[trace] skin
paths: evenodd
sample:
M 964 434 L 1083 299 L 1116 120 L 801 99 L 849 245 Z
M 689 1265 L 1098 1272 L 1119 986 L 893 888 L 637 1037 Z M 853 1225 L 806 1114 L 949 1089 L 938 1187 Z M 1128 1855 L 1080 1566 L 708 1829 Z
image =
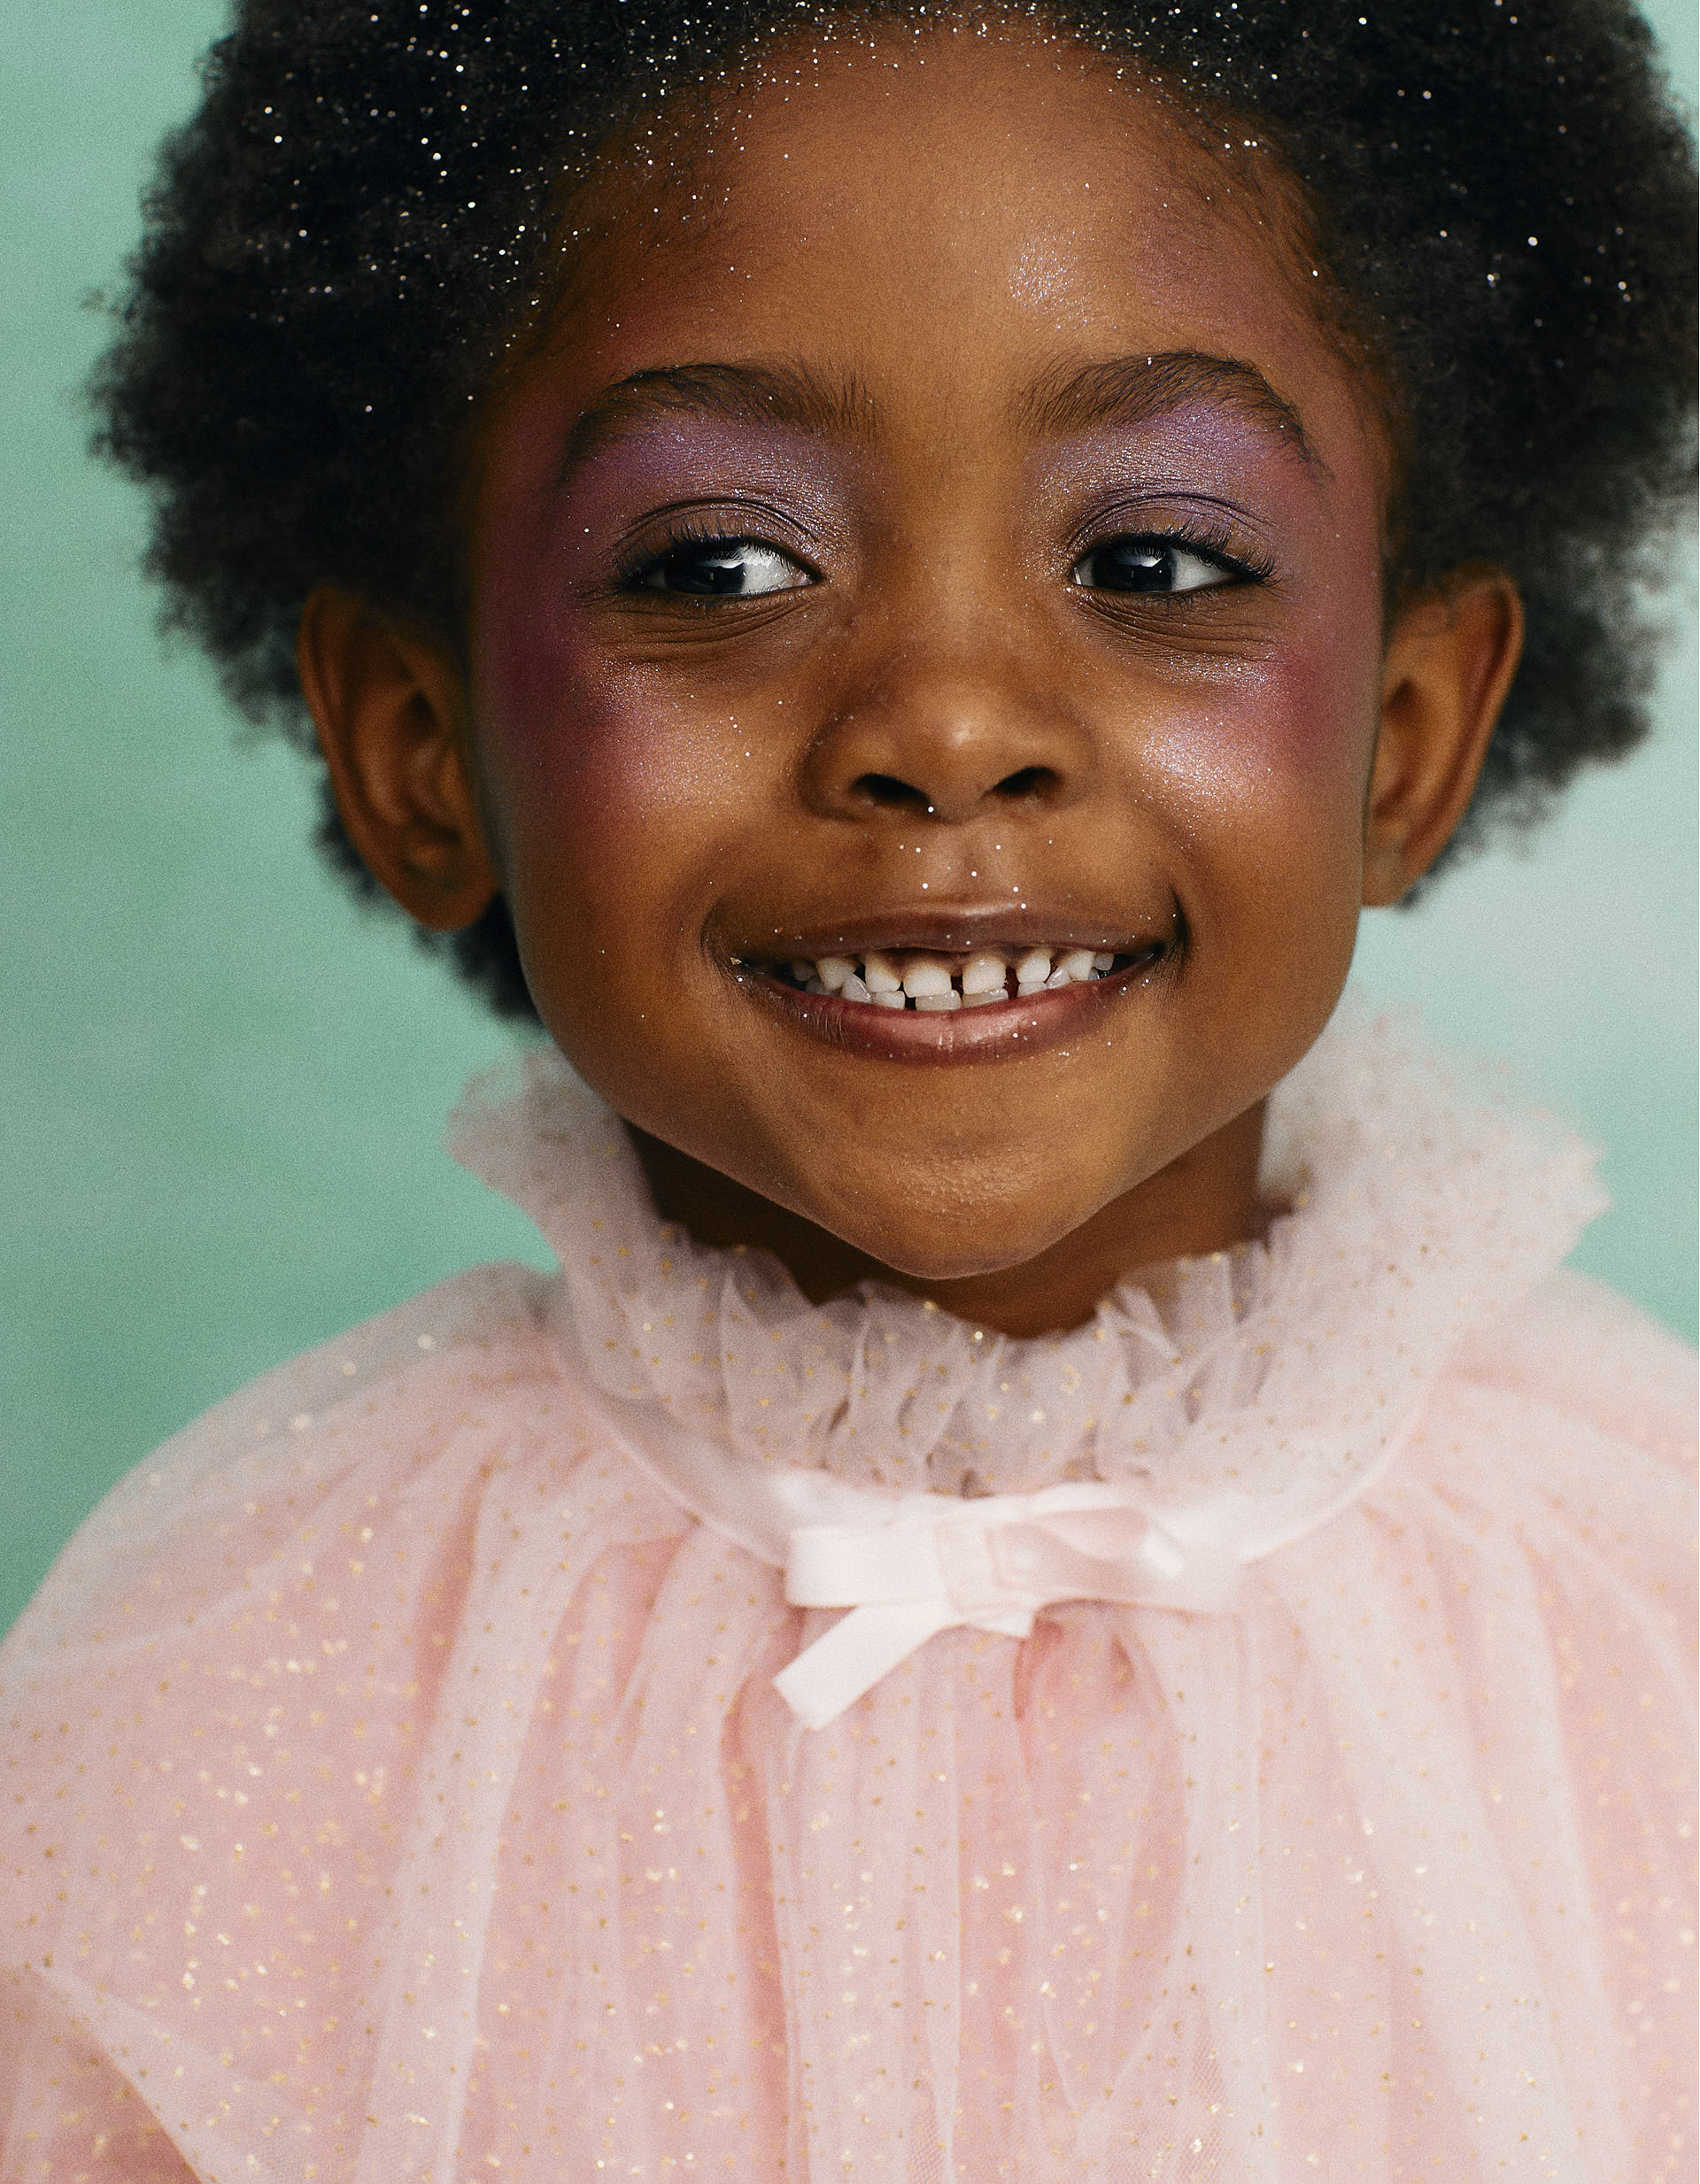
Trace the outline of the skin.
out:
M 1517 592 L 1501 571 L 1472 567 L 1388 618 L 1380 591 L 1389 458 L 1374 394 L 1317 318 L 1310 259 L 1279 169 L 1206 157 L 1153 96 L 1067 45 L 937 33 L 850 39 L 767 66 L 736 115 L 669 146 L 680 186 L 660 211 L 617 162 L 582 213 L 569 295 L 549 338 L 491 394 L 475 451 L 465 652 L 328 587 L 308 602 L 299 664 L 346 823 L 374 871 L 421 923 L 457 928 L 506 894 L 538 1012 L 567 1058 L 634 1128 L 661 1210 L 707 1242 L 764 1245 L 817 1300 L 874 1273 L 1014 1334 L 1078 1324 L 1125 1272 L 1259 1234 L 1263 1101 L 1327 1022 L 1349 967 L 1360 906 L 1393 902 L 1438 853 L 1466 806 L 1522 637 Z M 763 961 L 905 939 L 939 948 L 1064 939 L 1129 953 L 1134 968 L 1064 1009 L 895 1019 L 862 1039 L 778 992 Z M 697 534 L 754 540 L 756 595 L 707 600 L 677 592 L 680 511 Z M 1148 597 L 1100 581 L 1126 536 L 1169 538 L 1194 589 Z

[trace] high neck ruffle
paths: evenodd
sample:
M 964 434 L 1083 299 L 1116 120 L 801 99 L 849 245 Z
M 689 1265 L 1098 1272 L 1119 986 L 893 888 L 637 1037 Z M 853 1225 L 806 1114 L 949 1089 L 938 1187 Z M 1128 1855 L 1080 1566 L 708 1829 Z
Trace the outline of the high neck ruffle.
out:
M 1589 1149 L 1545 1118 L 1514 1112 L 1502 1072 L 1435 1058 L 1401 1020 L 1372 1020 L 1352 1001 L 1269 1101 L 1261 1190 L 1276 1213 L 1261 1239 L 1126 1279 L 1079 1328 L 1020 1340 L 967 1324 L 902 1290 L 871 1282 L 823 1306 L 809 1303 L 778 1262 L 764 1252 L 707 1248 L 658 1217 L 625 1129 L 550 1050 L 475 1082 L 451 1123 L 454 1156 L 528 1213 L 561 1262 L 560 1328 L 604 1393 L 640 1408 L 654 1404 L 752 1463 L 820 1467 L 854 1484 L 897 1492 L 1011 1493 L 1078 1479 L 1142 1480 L 1154 1507 L 1225 1490 L 1271 1494 L 1291 1485 L 1296 1467 L 1323 1465 L 1340 1488 L 1373 1470 L 1458 1339 L 1520 1299 L 1558 1262 L 1603 1203 Z
M 477 1268 L 264 1377 L 142 1464 L 85 1524 L 0 1654 L 0 1706 L 16 1756 L 0 1806 L 0 2122 L 41 2174 L 77 2174 L 102 2144 L 114 2174 L 298 2179 L 784 2176 L 794 2184 L 1186 2178 L 1606 2183 L 1692 2128 L 1690 1507 L 1691 1356 L 1588 1283 L 1541 1278 L 1599 1200 L 1581 1147 L 1511 1113 L 1496 1079 L 1422 1059 L 1404 1030 L 1347 1016 L 1271 1100 L 1263 1241 L 1124 1285 L 1080 1328 L 1006 1342 L 877 1285 L 816 1310 L 770 1261 L 699 1249 L 657 1220 L 623 1129 L 550 1057 L 474 1094 L 456 1131 L 461 1154 L 538 1221 L 564 1269 Z M 828 1532 L 929 1530 L 947 1593 L 995 1506 L 919 1495 L 862 1519 L 901 1486 L 1019 1493 L 1076 1470 L 1144 1483 L 1055 1488 L 1051 1506 L 1220 1499 L 1148 1526 L 1158 1547 L 1232 1546 L 1241 1568 L 1229 1603 L 1062 1593 L 1032 1615 L 948 1620 L 815 1729 L 792 1712 L 792 1672 L 862 1613 L 800 1600 Z M 834 1508 L 782 1570 L 750 1512 Z M 701 1517 L 675 1486 L 686 1455 L 715 1489 Z M 1130 1524 L 1119 1564 L 1157 1566 Z

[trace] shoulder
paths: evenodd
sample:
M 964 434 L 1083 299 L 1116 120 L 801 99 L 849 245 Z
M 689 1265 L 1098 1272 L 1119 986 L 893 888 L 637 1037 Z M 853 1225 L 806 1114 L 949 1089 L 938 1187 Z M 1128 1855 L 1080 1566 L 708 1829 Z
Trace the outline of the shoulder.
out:
M 77 1531 L 6 1641 L 7 1664 L 85 1641 L 92 1624 L 121 1622 L 128 1635 L 179 1620 L 192 1602 L 248 1589 L 255 1571 L 284 1558 L 305 1561 L 335 1510 L 338 1537 L 350 1530 L 346 1510 L 363 1507 L 368 1537 L 421 1501 L 452 1508 L 460 1475 L 574 1406 L 559 1354 L 547 1331 L 553 1279 L 513 1263 L 470 1269 L 258 1378 L 170 1438 L 119 1483 Z
M 1682 1471 L 1692 1470 L 1696 1460 L 1697 1378 L 1696 1354 L 1685 1342 L 1616 1292 L 1565 1267 L 1556 1271 L 1514 1307 L 1459 1347 L 1442 1378 L 1441 1393 L 1496 1390 L 1638 1449 Z
M 8 1731 L 0 1815 L 0 1964 L 6 1959 L 9 1905 L 32 1936 L 50 1903 L 55 1922 L 73 1910 L 49 1885 L 89 1827 L 135 1846 L 190 1840 L 210 1864 L 220 1845 L 236 1860 L 262 1836 L 305 1863 L 320 1826 L 382 1873 L 394 1855 L 398 1807 L 464 1648 L 477 1664 L 498 1631 L 510 1635 L 624 1543 L 677 1535 L 684 1521 L 620 1452 L 600 1408 L 550 1332 L 557 1284 L 514 1265 L 467 1273 L 259 1378 L 146 1458 L 89 1516 L 0 1648 L 0 1717 Z
M 1569 1601 L 1573 1642 L 1592 1642 L 1609 1623 L 1649 1612 L 1685 1652 L 1695 1573 L 1696 1355 L 1669 1331 L 1602 1285 L 1564 1269 L 1460 1346 L 1431 1389 L 1410 1449 L 1410 1475 L 1474 1535 L 1515 1538 Z
M 553 1336 L 557 1282 L 512 1265 L 467 1273 L 260 1378 L 157 1450 L 90 1515 L 0 1650 L 0 2007 L 10 2026 L 40 2026 L 27 2083 L 63 2067 L 64 2007 L 128 2080 L 137 2026 L 166 2026 L 192 2067 L 196 2035 L 235 2050 L 274 2024 L 251 1987 L 184 1961 L 170 1920 L 118 1918 L 113 1904 L 193 1887 L 192 1933 L 251 1935 L 259 1972 L 282 1966 L 326 1997 L 336 1991 L 352 1933 L 393 1923 L 392 1878 L 421 1799 L 468 1795 L 458 1740 L 487 1713 L 493 1752 L 511 1720 L 545 1710 L 557 1630 L 587 1578 L 613 1583 L 685 1521 L 621 1454 L 580 1373 Z M 335 1886 L 338 1917 L 302 1916 L 306 1874 L 319 1875 L 313 1912 Z M 0 2034 L 0 2139 L 12 2057 Z M 22 1987 L 5 1973 L 33 1966 Z

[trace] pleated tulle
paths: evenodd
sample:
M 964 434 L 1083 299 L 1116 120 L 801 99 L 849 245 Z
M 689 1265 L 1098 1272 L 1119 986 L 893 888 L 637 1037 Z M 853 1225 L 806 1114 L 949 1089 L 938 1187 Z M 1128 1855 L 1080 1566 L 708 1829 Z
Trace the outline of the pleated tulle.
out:
M 1004 1342 L 885 1290 L 811 1308 L 771 1262 L 706 1251 L 655 1222 L 618 1126 L 551 1062 L 462 1114 L 461 1154 L 527 1207 L 563 1257 L 564 1279 L 484 1269 L 263 1378 L 158 1452 L 94 1514 L 0 1654 L 6 1765 L 0 1818 L 0 2176 L 171 2180 L 769 2179 L 938 2184 L 1014 2180 L 1650 2180 L 1694 2172 L 1688 1353 L 1612 1298 L 1553 1269 L 1598 1200 L 1580 1149 L 1376 1028 L 1346 1023 L 1276 1097 L 1265 1180 L 1280 1215 L 1263 1244 L 1156 1272 L 1066 1336 Z M 800 1729 L 770 1680 L 833 1616 L 788 1606 L 778 1573 L 691 1520 L 618 1451 L 651 1404 L 689 1420 L 751 1464 L 816 1463 L 867 1486 L 997 1493 L 1073 1478 L 1139 1476 L 1153 1498 L 1279 1490 L 1298 1463 L 1326 1461 L 1358 1497 L 1325 1526 L 1254 1566 L 1237 1612 L 1213 1616 L 1073 1601 L 1044 1613 L 1024 1642 L 970 1629 L 939 1635 L 823 1731 Z

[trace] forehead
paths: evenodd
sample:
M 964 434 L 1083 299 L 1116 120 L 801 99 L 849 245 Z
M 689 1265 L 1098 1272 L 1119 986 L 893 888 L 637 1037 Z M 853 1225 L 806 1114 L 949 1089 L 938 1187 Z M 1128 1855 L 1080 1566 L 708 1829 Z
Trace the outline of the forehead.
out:
M 893 419 L 935 436 L 1031 422 L 1057 389 L 1140 354 L 1202 356 L 1249 367 L 1243 383 L 1218 374 L 1217 397 L 1230 402 L 1259 377 L 1319 451 L 1364 436 L 1372 405 L 1321 323 L 1297 189 L 1248 128 L 1183 119 L 1171 98 L 1109 58 L 1028 27 L 992 33 L 983 20 L 923 32 L 862 30 L 765 49 L 731 80 L 649 114 L 606 154 L 568 222 L 576 277 L 552 359 L 582 393 L 703 361 L 799 360 L 865 401 L 870 428 Z

